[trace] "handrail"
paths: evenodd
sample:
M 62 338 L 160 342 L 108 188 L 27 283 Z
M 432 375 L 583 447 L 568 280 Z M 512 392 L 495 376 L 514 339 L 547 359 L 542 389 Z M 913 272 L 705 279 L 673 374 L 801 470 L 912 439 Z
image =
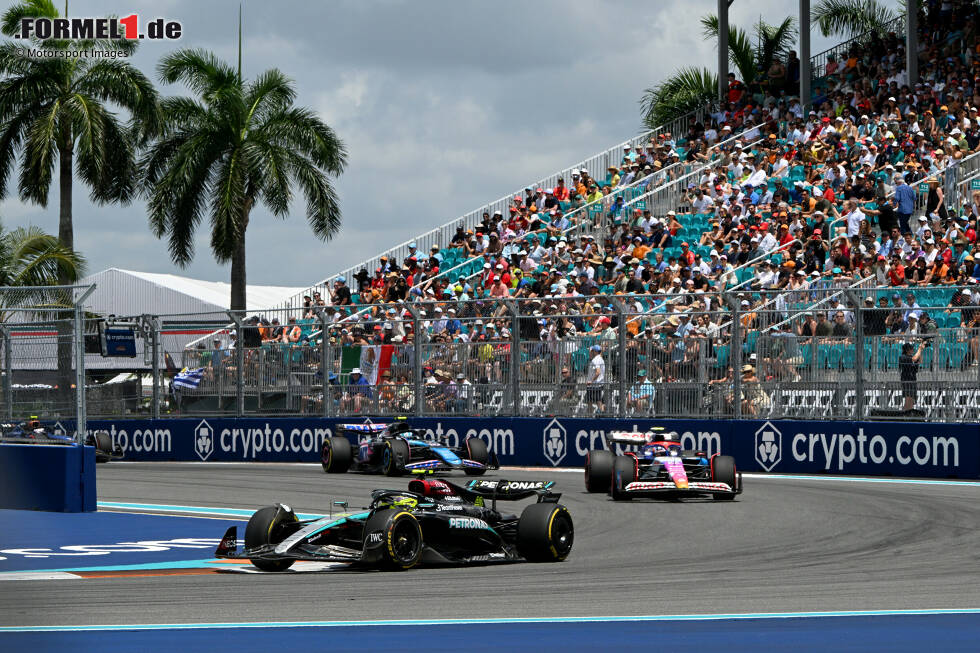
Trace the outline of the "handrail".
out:
M 829 54 L 837 55 L 850 49 L 852 44 L 866 41 L 876 34 L 885 34 L 889 32 L 904 33 L 905 16 L 899 16 L 882 25 L 880 29 L 869 30 L 839 43 L 810 57 L 811 67 L 811 80 L 816 80 L 828 76 L 823 71 Z
M 793 240 L 778 246 L 778 247 L 769 252 L 763 254 L 742 264 L 731 271 L 731 273 L 735 273 L 772 256 L 795 243 L 804 244 L 798 238 L 794 238 Z M 750 278 L 727 289 L 727 291 L 732 291 L 738 289 L 750 281 L 752 280 Z
M 763 332 L 769 332 L 773 329 L 796 319 L 802 314 L 813 310 L 819 306 L 832 299 L 837 298 L 848 291 L 858 287 L 868 281 L 872 281 L 876 277 L 871 276 L 867 277 L 863 277 L 851 284 L 838 290 L 832 294 L 809 305 L 803 310 L 798 310 L 785 319 L 766 328 Z

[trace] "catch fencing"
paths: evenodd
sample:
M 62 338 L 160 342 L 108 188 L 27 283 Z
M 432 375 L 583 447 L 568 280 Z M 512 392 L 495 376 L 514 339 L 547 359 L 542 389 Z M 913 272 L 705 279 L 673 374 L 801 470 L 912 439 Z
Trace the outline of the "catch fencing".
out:
M 137 335 L 144 356 L 131 359 L 129 370 L 83 368 L 89 417 L 268 416 L 349 417 L 359 416 L 646 417 L 765 419 L 873 419 L 898 417 L 957 422 L 980 421 L 980 310 L 976 296 L 955 287 L 878 288 L 838 276 L 778 291 L 747 287 L 731 292 L 536 298 L 514 297 L 266 311 L 260 316 L 235 315 L 236 326 L 216 332 L 211 340 L 186 346 L 195 332 L 196 316 L 145 316 Z M 41 337 L 55 342 L 57 334 L 37 336 L 49 321 L 36 322 L 29 332 L 7 321 L 0 333 L 5 353 L 4 413 L 7 419 L 69 415 L 71 406 L 51 388 L 31 392 L 7 381 L 20 378 L 43 363 L 26 345 Z M 615 270 L 602 268 L 595 283 L 614 283 Z M 96 331 L 95 318 L 87 318 L 83 330 Z M 46 357 L 59 350 L 49 343 Z M 58 367 L 48 358 L 51 374 Z

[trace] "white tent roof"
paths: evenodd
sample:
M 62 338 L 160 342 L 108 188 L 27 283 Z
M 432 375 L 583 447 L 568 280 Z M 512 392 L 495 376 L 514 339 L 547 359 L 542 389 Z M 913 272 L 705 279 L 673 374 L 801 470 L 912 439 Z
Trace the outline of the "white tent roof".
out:
M 199 313 L 223 312 L 229 308 L 230 298 L 230 284 L 188 278 L 170 274 L 151 273 L 111 268 L 82 279 L 80 285 L 96 284 L 96 289 L 85 302 L 86 308 L 97 313 L 121 315 Z M 265 309 L 280 303 L 288 297 L 304 291 L 302 287 L 248 285 L 246 292 L 246 310 L 250 312 Z

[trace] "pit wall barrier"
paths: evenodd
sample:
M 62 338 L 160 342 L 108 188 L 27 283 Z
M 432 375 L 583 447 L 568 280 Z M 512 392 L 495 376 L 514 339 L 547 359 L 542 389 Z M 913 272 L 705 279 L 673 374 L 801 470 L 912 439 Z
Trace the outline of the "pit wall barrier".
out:
M 467 437 L 481 437 L 497 455 L 501 465 L 559 467 L 581 467 L 588 449 L 604 447 L 604 434 L 617 430 L 644 431 L 657 426 L 678 433 L 685 448 L 733 455 L 740 470 L 780 473 L 816 473 L 974 479 L 980 478 L 980 424 L 944 423 L 764 420 L 693 420 L 541 418 L 409 418 L 409 424 L 427 429 L 432 437 L 447 437 L 450 445 L 461 444 Z M 337 423 L 384 423 L 391 419 L 362 417 L 357 419 L 301 418 L 208 418 L 149 420 L 89 420 L 89 430 L 106 429 L 131 461 L 201 461 L 318 462 L 322 440 L 334 434 Z M 71 433 L 72 422 L 52 424 L 56 430 Z
M 0 449 L 0 478 L 2 485 L 0 496 L 0 508 L 62 512 L 88 512 L 96 510 L 96 499 L 95 448 L 90 446 L 70 445 L 1 444 Z

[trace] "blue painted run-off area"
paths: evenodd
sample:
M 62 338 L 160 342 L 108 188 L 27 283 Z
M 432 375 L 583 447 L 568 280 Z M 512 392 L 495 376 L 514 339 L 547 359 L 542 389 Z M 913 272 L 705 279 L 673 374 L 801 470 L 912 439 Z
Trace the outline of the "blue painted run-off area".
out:
M 423 648 L 427 651 L 509 651 L 702 650 L 732 653 L 776 650 L 809 651 L 922 651 L 939 649 L 953 651 L 975 650 L 980 632 L 977 614 L 930 614 L 926 615 L 868 615 L 807 618 L 711 619 L 519 623 L 300 627 L 274 627 L 126 630 L 124 626 L 78 632 L 32 632 L 0 633 L 0 647 L 9 651 L 36 651 L 97 650 L 103 653 L 138 651 L 154 652 L 209 653 L 220 650 L 251 651 L 289 650 L 386 651 Z
M 36 570 L 61 570 L 207 559 L 211 558 L 215 547 L 227 528 L 233 525 L 243 526 L 241 519 L 212 519 L 104 512 L 90 513 L 52 513 L 25 511 L 0 510 L 0 572 Z

